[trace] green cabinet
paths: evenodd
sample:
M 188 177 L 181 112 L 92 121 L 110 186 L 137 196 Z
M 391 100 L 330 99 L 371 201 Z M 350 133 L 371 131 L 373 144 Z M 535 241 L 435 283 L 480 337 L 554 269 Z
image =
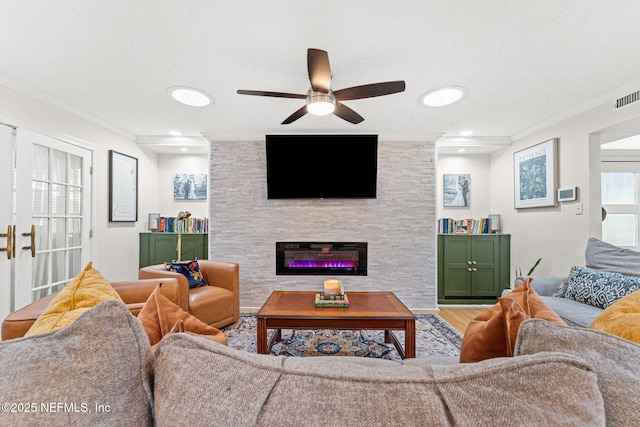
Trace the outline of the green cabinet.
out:
M 510 255 L 510 235 L 502 234 L 479 234 L 473 235 L 459 234 L 438 235 L 438 303 L 484 303 L 495 302 L 501 294 L 505 284 L 509 283 Z
M 177 251 L 178 233 L 152 232 L 144 232 L 140 233 L 139 252 L 139 266 L 140 268 L 150 265 L 160 264 L 165 262 L 169 262 L 177 259 Z M 182 234 L 182 260 L 199 259 L 208 259 L 208 234 L 198 233 L 189 233 L 187 234 Z

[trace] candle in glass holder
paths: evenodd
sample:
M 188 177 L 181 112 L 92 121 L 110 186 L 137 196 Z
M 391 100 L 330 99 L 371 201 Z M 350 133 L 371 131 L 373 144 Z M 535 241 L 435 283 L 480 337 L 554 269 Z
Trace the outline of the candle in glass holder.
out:
M 324 281 L 324 291 L 325 295 L 339 295 L 341 292 L 341 288 L 339 280 L 333 279 L 327 279 L 325 280 Z

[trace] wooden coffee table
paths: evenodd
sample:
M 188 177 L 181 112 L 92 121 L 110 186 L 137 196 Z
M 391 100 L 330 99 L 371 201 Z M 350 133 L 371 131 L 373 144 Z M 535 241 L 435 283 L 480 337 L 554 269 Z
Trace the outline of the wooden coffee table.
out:
M 281 340 L 281 329 L 321 329 L 325 328 L 336 329 L 384 330 L 385 343 L 393 343 L 402 358 L 414 358 L 416 350 L 415 333 L 415 315 L 391 292 L 346 292 L 350 306 L 345 308 L 315 308 L 314 303 L 317 292 L 295 291 L 274 291 L 257 314 L 257 353 L 268 354 L 274 342 Z M 392 330 L 401 330 L 405 332 L 404 349 Z M 267 342 L 267 329 L 276 329 L 269 340 Z

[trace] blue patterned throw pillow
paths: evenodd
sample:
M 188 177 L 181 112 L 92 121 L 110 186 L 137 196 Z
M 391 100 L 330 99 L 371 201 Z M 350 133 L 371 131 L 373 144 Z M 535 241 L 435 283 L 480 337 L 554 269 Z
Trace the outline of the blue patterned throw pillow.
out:
M 202 273 L 200 272 L 199 265 L 197 259 L 187 261 L 174 261 L 170 263 L 165 263 L 165 270 L 175 272 L 182 274 L 188 279 L 189 284 L 189 288 L 194 288 L 204 286 L 206 286 Z
M 573 266 L 568 279 L 569 284 L 563 297 L 604 309 L 618 300 L 631 293 L 640 289 L 640 278 L 630 277 L 617 273 L 593 270 L 587 267 L 577 266 Z

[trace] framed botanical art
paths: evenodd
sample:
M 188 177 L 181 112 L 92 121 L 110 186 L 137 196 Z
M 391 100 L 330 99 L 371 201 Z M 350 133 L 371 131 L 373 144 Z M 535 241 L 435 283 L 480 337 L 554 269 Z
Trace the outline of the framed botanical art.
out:
M 111 150 L 109 150 L 109 222 L 137 222 L 138 198 L 138 159 L 128 155 Z
M 516 209 L 527 208 L 548 207 L 557 206 L 557 138 L 554 138 L 514 153 L 514 204 Z

